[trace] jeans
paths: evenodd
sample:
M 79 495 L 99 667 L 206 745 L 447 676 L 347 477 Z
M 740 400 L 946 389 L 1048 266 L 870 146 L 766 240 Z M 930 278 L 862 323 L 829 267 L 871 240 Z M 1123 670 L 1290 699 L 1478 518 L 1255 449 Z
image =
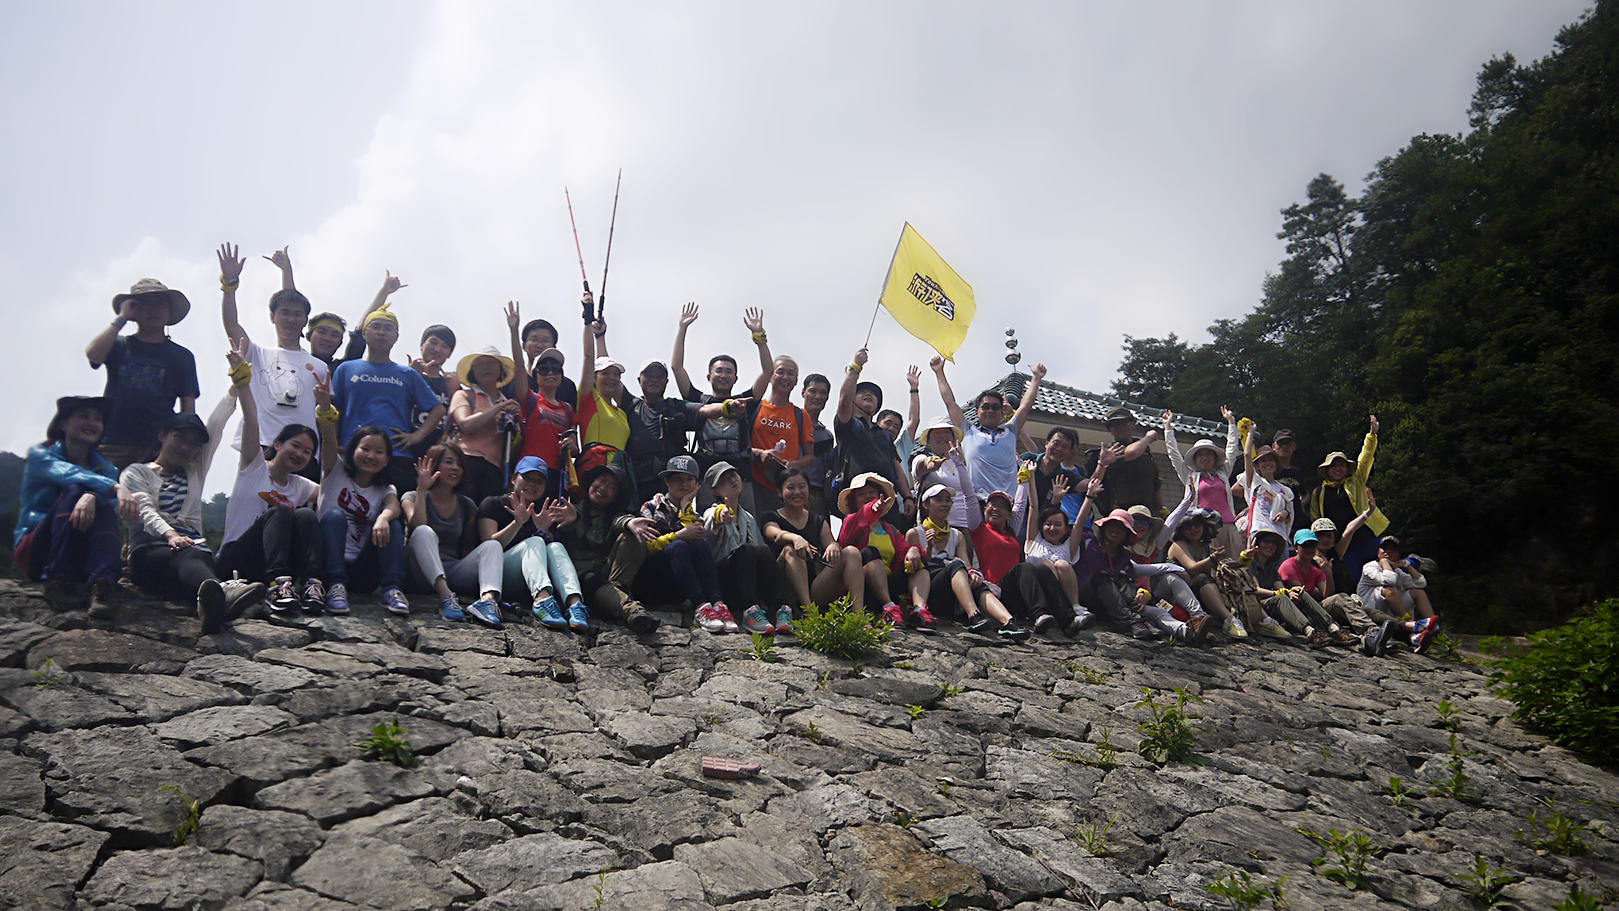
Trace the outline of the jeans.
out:
M 116 511 L 113 505 L 98 498 L 91 527 L 86 532 L 73 528 L 69 516 L 82 495 L 93 492 L 80 485 L 69 485 L 64 489 L 47 514 L 17 548 L 20 555 L 26 550 L 28 577 L 32 579 L 82 578 L 92 582 L 112 582 L 117 580 L 121 567 L 121 542 Z
M 671 590 L 677 590 L 694 606 L 707 602 L 722 601 L 724 597 L 712 551 L 705 541 L 676 540 L 659 552 L 649 554 L 636 577 L 634 589 L 641 599 L 664 604 Z
M 313 509 L 308 507 L 293 509 L 283 506 L 271 506 L 241 536 L 222 547 L 216 561 L 222 578 L 236 572 L 249 581 L 270 581 L 283 576 L 296 579 L 319 578 L 322 573 L 322 543 L 319 522 Z
M 188 602 L 195 597 L 198 589 L 205 580 L 219 578 L 213 553 L 205 547 L 193 545 L 177 551 L 162 541 L 140 544 L 131 552 L 129 560 L 130 576 L 142 589 L 161 597 L 182 599 L 182 603 Z
M 537 535 L 523 540 L 505 552 L 502 558 L 503 577 L 506 591 L 514 592 L 526 590 L 531 598 L 537 598 L 541 591 L 548 589 L 564 604 L 571 596 L 583 594 L 579 576 L 565 547 L 561 543 L 549 542 Z
M 403 584 L 405 538 L 402 524 L 397 519 L 391 522 L 388 544 L 378 547 L 369 535 L 361 551 L 353 561 L 346 560 L 346 540 L 349 530 L 349 516 L 340 510 L 333 508 L 320 517 L 319 523 L 323 544 L 325 580 L 328 585 L 344 584 L 353 591 L 365 592 L 380 588 L 399 588 Z

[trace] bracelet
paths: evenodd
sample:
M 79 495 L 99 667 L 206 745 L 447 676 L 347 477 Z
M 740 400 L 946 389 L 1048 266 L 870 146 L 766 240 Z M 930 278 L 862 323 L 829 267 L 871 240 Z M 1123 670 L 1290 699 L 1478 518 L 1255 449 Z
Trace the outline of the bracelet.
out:
M 1145 588 L 1138 588 L 1137 593 L 1142 596 L 1147 598 L 1151 598 L 1151 591 Z
M 909 394 L 914 395 L 919 395 L 920 393 L 918 388 L 912 388 L 909 390 Z
M 863 366 L 857 362 L 851 362 L 846 369 L 858 374 L 863 371 Z
M 336 407 L 330 404 L 318 406 L 316 412 L 316 419 L 319 424 L 327 425 L 338 424 L 340 417 L 340 412 Z
M 231 380 L 232 387 L 239 388 L 245 386 L 250 382 L 251 376 L 251 366 L 249 362 L 245 361 L 241 361 L 233 366 L 228 370 L 228 375 Z
M 239 286 L 239 280 L 226 281 L 221 275 L 220 282 L 220 289 L 227 292 L 237 290 Z
M 768 338 L 767 333 L 763 330 L 752 333 L 751 338 L 755 344 L 768 344 Z

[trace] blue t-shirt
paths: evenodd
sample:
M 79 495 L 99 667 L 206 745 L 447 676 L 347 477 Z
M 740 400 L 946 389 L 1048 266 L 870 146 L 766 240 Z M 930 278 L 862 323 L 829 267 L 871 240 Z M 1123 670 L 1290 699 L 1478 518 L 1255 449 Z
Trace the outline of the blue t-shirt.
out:
M 976 495 L 983 498 L 996 489 L 1013 496 L 1017 487 L 1016 476 L 1018 465 L 1017 426 L 1010 421 L 992 430 L 986 430 L 976 423 L 969 423 L 965 431 L 962 447 L 971 476 Z
M 378 363 L 362 360 L 342 362 L 335 371 L 332 382 L 333 404 L 340 410 L 339 441 L 345 445 L 359 426 L 375 426 L 390 434 L 412 432 L 417 428 L 413 418 L 412 405 L 424 413 L 439 405 L 440 399 L 419 372 L 409 367 L 390 362 Z M 410 452 L 394 446 L 393 455 L 409 457 Z
M 102 443 L 156 445 L 158 431 L 175 411 L 176 400 L 186 397 L 196 398 L 199 393 L 194 357 L 189 350 L 168 339 L 155 343 L 141 341 L 132 336 L 120 336 L 115 341 L 105 363 L 107 377 L 104 394 L 110 401 L 110 413 L 107 418 Z

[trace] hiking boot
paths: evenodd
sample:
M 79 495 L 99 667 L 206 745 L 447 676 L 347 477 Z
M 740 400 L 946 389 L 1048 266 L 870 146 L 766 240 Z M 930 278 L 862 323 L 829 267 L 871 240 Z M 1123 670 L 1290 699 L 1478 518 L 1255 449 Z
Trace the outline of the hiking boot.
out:
M 300 606 L 303 612 L 313 615 L 318 615 L 324 612 L 326 607 L 326 590 L 320 579 L 311 577 L 307 579 L 300 597 Z
M 651 613 L 643 608 L 626 610 L 626 622 L 631 631 L 638 635 L 645 635 L 656 631 L 660 624 L 660 620 Z
M 1005 624 L 999 626 L 995 631 L 996 638 L 1017 642 L 1022 642 L 1030 638 L 1032 631 L 1026 627 L 1017 619 L 1013 618 Z
M 1194 645 L 1206 645 L 1214 627 L 1211 617 L 1207 614 L 1198 614 L 1187 621 L 1188 632 L 1187 641 Z
M 485 596 L 464 607 L 464 613 L 471 619 L 494 629 L 499 629 L 503 628 L 499 603 Z
M 66 578 L 51 578 L 44 582 L 44 597 L 53 609 L 60 611 L 83 611 L 88 607 L 89 599 L 88 587 L 81 580 Z
M 1291 634 L 1279 624 L 1275 618 L 1266 615 L 1256 625 L 1255 630 L 1259 635 L 1280 640 L 1289 640 L 1293 638 Z
M 201 621 L 201 635 L 211 635 L 219 632 L 224 628 L 225 614 L 227 603 L 226 595 L 220 582 L 216 579 L 207 579 L 199 585 L 196 598 L 196 607 L 197 615 Z
M 533 603 L 532 610 L 533 616 L 539 620 L 545 627 L 553 629 L 561 629 L 567 627 L 568 623 L 554 594 L 548 594 Z
M 88 616 L 93 619 L 110 620 L 116 616 L 116 606 L 114 594 L 115 583 L 108 580 L 100 580 L 89 583 L 89 598 L 87 609 Z
M 1133 639 L 1144 641 L 1153 641 L 1163 638 L 1168 634 L 1141 619 L 1137 619 L 1131 622 L 1131 635 Z
M 269 588 L 263 582 L 248 582 L 233 573 L 233 578 L 220 583 L 226 598 L 225 622 L 229 622 L 237 619 L 250 609 L 263 602 Z
M 904 625 L 904 616 L 899 606 L 895 603 L 889 602 L 882 607 L 881 612 L 881 619 L 886 622 L 895 626 L 900 626 Z
M 1325 649 L 1331 642 L 1330 637 L 1324 631 L 1312 629 L 1308 634 L 1305 641 L 1307 647 L 1314 650 Z
M 910 624 L 919 632 L 930 633 L 936 629 L 936 619 L 926 604 L 913 608 L 909 620 Z
M 995 631 L 995 621 L 985 613 L 980 613 L 966 620 L 963 626 L 964 631 L 988 635 Z
M 764 608 L 758 605 L 754 605 L 747 608 L 743 613 L 742 626 L 749 634 L 770 634 L 774 632 L 774 626 L 771 622 Z
M 291 611 L 296 610 L 300 607 L 300 600 L 291 576 L 279 576 L 274 579 L 271 588 L 271 607 L 273 616 L 287 616 Z
M 1417 654 L 1423 654 L 1429 649 L 1438 633 L 1439 625 L 1437 617 L 1429 617 L 1416 621 L 1411 639 L 1413 651 Z
M 1345 629 L 1339 628 L 1328 633 L 1329 642 L 1333 645 L 1343 647 L 1351 647 L 1360 642 L 1359 638 Z
M 338 582 L 331 585 L 326 592 L 326 604 L 325 609 L 326 613 L 334 615 L 347 615 L 350 610 L 348 595 L 345 583 Z
M 1233 615 L 1224 620 L 1222 629 L 1226 637 L 1233 639 L 1244 639 L 1248 638 L 1248 631 L 1240 618 Z
M 588 632 L 590 627 L 587 609 L 582 599 L 574 601 L 568 605 L 566 612 L 568 627 L 575 632 Z M 645 613 L 644 609 L 641 613 Z
M 461 622 L 466 620 L 466 614 L 453 592 L 440 600 L 440 615 L 441 619 L 452 622 Z
M 1047 612 L 1036 616 L 1033 623 L 1033 631 L 1037 633 L 1042 633 L 1052 625 L 1055 621 L 1055 617 Z
M 1078 608 L 1064 626 L 1065 632 L 1071 636 L 1086 628 L 1093 622 L 1095 615 L 1091 612 L 1083 608 Z
M 778 609 L 776 616 L 774 631 L 778 634 L 792 634 L 793 610 L 791 606 L 783 606 Z

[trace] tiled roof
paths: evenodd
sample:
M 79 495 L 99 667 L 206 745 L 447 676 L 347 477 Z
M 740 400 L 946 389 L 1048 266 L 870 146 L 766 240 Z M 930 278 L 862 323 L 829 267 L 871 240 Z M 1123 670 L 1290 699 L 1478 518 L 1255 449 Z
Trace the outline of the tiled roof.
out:
M 1092 393 L 1051 381 L 1049 377 L 1040 384 L 1033 414 L 1052 423 L 1083 422 L 1104 426 L 1107 413 L 1122 404 L 1133 412 L 1139 425 L 1145 428 L 1154 428 L 1161 424 L 1163 408 Z M 1225 422 L 1177 413 L 1173 426 L 1179 436 L 1223 438 L 1226 428 Z M 1031 377 L 1027 374 L 1015 371 L 1000 379 L 996 386 L 1016 398 L 1020 399 Z

